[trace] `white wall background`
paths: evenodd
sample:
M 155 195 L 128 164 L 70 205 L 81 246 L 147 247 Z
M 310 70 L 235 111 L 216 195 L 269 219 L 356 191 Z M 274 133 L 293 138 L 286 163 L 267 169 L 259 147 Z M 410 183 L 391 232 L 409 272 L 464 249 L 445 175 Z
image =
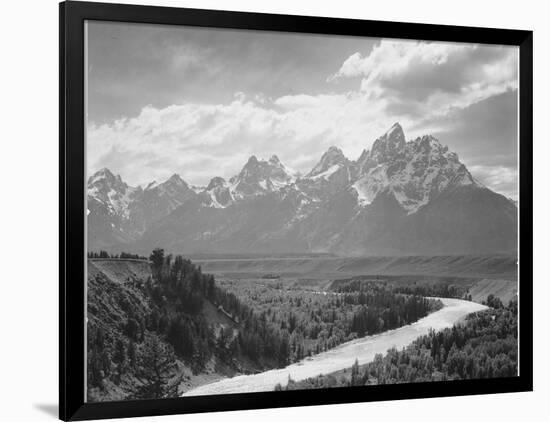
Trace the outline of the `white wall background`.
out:
M 7 421 L 48 421 L 57 418 L 58 372 L 58 300 L 57 296 L 58 178 L 58 8 L 55 0 L 27 0 L 3 2 L 0 43 L 2 55 L 0 101 L 1 114 L 0 167 L 0 246 L 2 259 L 0 277 L 0 419 Z M 277 0 L 260 2 L 251 0 L 142 0 L 145 4 L 233 10 L 431 23 L 530 29 L 535 31 L 534 71 L 535 111 L 535 158 L 534 191 L 535 199 L 535 299 L 535 393 L 530 393 L 284 409 L 235 412 L 184 416 L 187 421 L 202 422 L 218 420 L 243 422 L 293 420 L 338 420 L 342 419 L 428 421 L 489 421 L 548 420 L 548 400 L 550 396 L 550 367 L 547 356 L 550 345 L 547 326 L 550 321 L 550 272 L 547 268 L 546 249 L 550 235 L 550 222 L 546 210 L 550 209 L 549 180 L 550 139 L 547 130 L 550 71 L 550 28 L 545 3 L 537 0 L 468 0 L 442 1 L 438 0 L 334 1 Z M 182 416 L 157 418 L 141 418 L 143 422 L 156 420 L 169 421 L 181 420 Z

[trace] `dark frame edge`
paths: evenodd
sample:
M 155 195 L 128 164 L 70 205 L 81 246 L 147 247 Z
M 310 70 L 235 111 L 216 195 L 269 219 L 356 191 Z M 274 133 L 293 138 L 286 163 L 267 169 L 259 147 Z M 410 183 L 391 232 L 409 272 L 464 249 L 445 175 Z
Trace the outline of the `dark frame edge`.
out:
M 148 416 L 155 416 L 194 413 L 214 413 L 218 412 L 291 407 L 301 407 L 386 401 L 479 395 L 505 394 L 530 391 L 525 380 L 519 377 L 466 380 L 426 383 L 382 385 L 373 387 L 348 387 L 325 389 L 281 391 L 275 395 L 271 392 L 215 395 L 217 396 L 198 396 L 182 398 L 92 403 L 83 405 L 70 420 L 82 420 Z
M 528 281 L 520 286 L 519 305 L 520 349 L 519 362 L 520 378 L 524 380 L 525 391 L 533 391 L 533 261 L 533 110 L 533 31 L 525 31 L 525 35 L 519 46 L 519 81 L 520 85 L 519 104 L 519 136 L 520 162 L 519 167 L 520 181 L 519 221 L 523 228 L 520 232 L 520 241 L 518 253 L 518 259 L 520 263 L 519 283 L 522 279 Z
M 106 20 L 131 23 L 140 23 L 170 25 L 179 25 L 284 32 L 389 38 L 449 42 L 464 42 L 518 46 L 531 31 L 516 29 L 511 29 L 418 23 L 356 19 L 347 18 L 276 14 L 208 9 L 111 3 L 106 3 L 71 0 L 66 2 L 69 8 L 89 20 Z
M 59 420 L 73 420 L 77 412 L 85 405 L 84 396 L 84 370 L 85 366 L 84 345 L 85 337 L 84 330 L 85 324 L 83 308 L 85 301 L 84 285 L 71 280 L 84 280 L 84 221 L 85 215 L 84 200 L 80 201 L 76 198 L 84 198 L 84 174 L 83 170 L 84 156 L 84 76 L 83 59 L 84 55 L 83 6 L 81 2 L 66 1 L 59 3 L 59 21 L 60 31 L 59 54 L 60 78 L 59 89 L 60 145 L 59 182 L 60 186 L 59 213 L 60 234 L 59 239 L 59 274 L 60 279 L 59 302 L 60 313 L 59 324 L 59 363 L 60 367 L 59 392 Z
M 59 6 L 59 182 L 59 279 L 59 386 L 59 399 L 58 414 L 60 419 L 67 420 L 66 403 L 66 374 L 65 359 L 66 355 L 65 340 L 67 336 L 65 320 L 66 313 L 65 298 L 65 284 L 66 280 L 65 267 L 65 191 L 64 187 L 65 179 L 65 96 L 65 80 L 66 76 L 65 67 L 65 59 L 66 55 L 65 46 L 65 3 L 60 3 Z

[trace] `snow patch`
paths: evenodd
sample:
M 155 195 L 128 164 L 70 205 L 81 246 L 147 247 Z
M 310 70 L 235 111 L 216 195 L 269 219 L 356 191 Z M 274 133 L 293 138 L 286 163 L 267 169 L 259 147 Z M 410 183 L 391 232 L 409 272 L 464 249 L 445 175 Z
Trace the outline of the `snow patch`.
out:
M 334 164 L 325 171 L 314 176 L 309 177 L 309 179 L 313 180 L 317 180 L 322 178 L 326 180 L 328 180 L 332 174 L 333 174 L 340 169 L 341 165 L 339 164 Z
M 356 181 L 352 186 L 352 188 L 356 190 L 357 196 L 358 205 L 364 207 L 370 204 L 371 200 L 366 189 L 361 185 L 360 181 Z
M 150 183 L 146 186 L 145 190 L 150 190 L 156 188 L 158 186 L 158 182 L 156 181 L 154 181 Z
M 214 191 L 210 191 L 209 194 L 212 202 L 211 203 L 210 207 L 221 209 L 226 208 L 226 207 L 219 203 L 217 199 Z

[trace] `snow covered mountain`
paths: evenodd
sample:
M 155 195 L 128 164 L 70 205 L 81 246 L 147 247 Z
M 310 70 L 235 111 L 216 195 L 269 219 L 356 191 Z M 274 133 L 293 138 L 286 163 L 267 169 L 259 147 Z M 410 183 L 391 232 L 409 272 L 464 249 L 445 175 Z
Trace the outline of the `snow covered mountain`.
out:
M 221 177 L 214 177 L 203 192 L 203 196 L 205 197 L 205 204 L 217 208 L 224 208 L 230 205 L 235 201 L 234 192 L 229 184 Z
M 278 158 L 275 154 L 268 161 L 262 160 L 258 160 L 253 154 L 250 158 L 239 174 L 231 178 L 229 181 L 231 185 L 231 191 L 234 197 L 240 199 L 264 193 L 277 191 L 286 186 L 295 179 Z
M 106 208 L 109 213 L 127 218 L 129 211 L 129 204 L 139 196 L 141 192 L 141 188 L 132 188 L 122 181 L 120 175 L 116 176 L 111 173 L 107 168 L 103 168 L 93 175 L 88 182 L 88 197 L 101 204 Z
M 343 152 L 335 146 L 331 146 L 322 156 L 318 164 L 303 178 L 298 181 L 299 188 L 310 195 L 320 199 L 324 199 L 349 186 L 357 177 L 357 165 L 344 156 Z
M 146 188 L 128 186 L 119 175 L 115 176 L 110 170 L 103 168 L 90 177 L 88 181 L 87 207 L 88 211 L 88 244 L 91 249 L 109 248 L 126 244 L 138 238 L 151 223 L 165 217 L 177 207 L 196 194 L 178 175 L 174 175 L 162 183 L 151 182 Z
M 334 252 L 346 255 L 377 254 L 433 254 L 514 252 L 517 246 L 517 207 L 508 199 L 490 190 L 475 180 L 456 155 L 432 136 L 427 135 L 407 142 L 401 126 L 396 123 L 355 161 L 349 160 L 338 147 L 330 147 L 308 174 L 298 178 L 274 155 L 268 161 L 251 156 L 240 172 L 228 180 L 215 176 L 206 187 L 192 188 L 176 174 L 161 184 L 153 183 L 144 188 L 129 186 L 107 169 L 100 170 L 90 178 L 88 185 L 88 204 L 89 248 L 146 252 L 157 246 L 179 253 L 206 252 Z
M 140 231 L 142 232 L 153 222 L 165 217 L 178 207 L 197 194 L 179 175 L 175 174 L 162 183 L 153 182 L 149 184 L 129 207 L 132 217 L 141 222 Z
M 135 239 L 138 234 L 137 226 L 139 225 L 131 215 L 130 207 L 132 203 L 142 195 L 142 189 L 131 187 L 122 181 L 121 177 L 113 175 L 107 168 L 100 170 L 89 178 L 87 188 L 87 208 L 88 242 L 89 247 L 98 248 L 108 248 L 115 245 L 126 243 Z
M 389 192 L 406 211 L 410 214 L 414 213 L 446 189 L 453 186 L 461 186 L 474 185 L 484 187 L 475 181 L 464 165 L 460 162 L 456 153 L 450 152 L 446 146 L 442 146 L 437 139 L 429 135 L 424 136 L 406 143 L 401 125 L 397 123 L 392 126 L 388 132 L 374 142 L 372 149 L 363 153 L 358 161 L 359 177 L 352 186 L 357 193 L 360 204 L 364 206 L 368 205 L 382 192 Z

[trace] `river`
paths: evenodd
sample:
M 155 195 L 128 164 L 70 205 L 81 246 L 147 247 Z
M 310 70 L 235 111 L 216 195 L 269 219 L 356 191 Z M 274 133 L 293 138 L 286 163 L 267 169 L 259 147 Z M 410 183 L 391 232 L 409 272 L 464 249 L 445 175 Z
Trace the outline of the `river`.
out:
M 393 346 L 400 349 L 410 344 L 417 338 L 428 333 L 430 329 L 440 330 L 450 327 L 468 314 L 486 309 L 486 306 L 473 302 L 458 299 L 440 298 L 444 305 L 442 309 L 432 313 L 412 324 L 371 336 L 365 337 L 344 343 L 335 348 L 308 358 L 280 369 L 275 369 L 252 375 L 241 375 L 200 386 L 183 394 L 184 396 L 208 395 L 266 391 L 272 391 L 277 384 L 286 385 L 289 377 L 297 381 L 323 374 L 328 374 L 342 369 L 351 367 L 357 358 L 361 365 L 372 361 L 377 353 L 384 353 Z

